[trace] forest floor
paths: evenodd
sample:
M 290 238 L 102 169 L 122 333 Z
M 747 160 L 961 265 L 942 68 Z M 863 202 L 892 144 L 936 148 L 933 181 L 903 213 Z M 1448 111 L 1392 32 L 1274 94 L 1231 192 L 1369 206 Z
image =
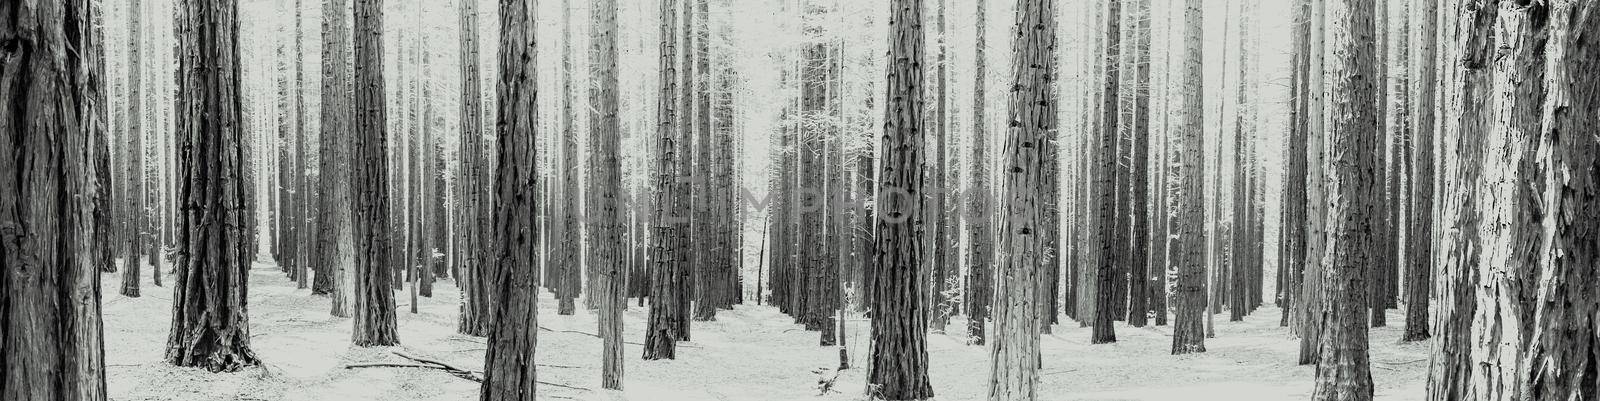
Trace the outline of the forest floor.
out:
M 170 324 L 171 288 L 155 288 L 146 276 L 141 299 L 119 296 L 120 274 L 104 275 L 104 313 L 108 390 L 112 400 L 417 400 L 476 401 L 479 384 L 433 369 L 379 367 L 347 369 L 347 365 L 365 363 L 415 364 L 394 352 L 434 359 L 470 370 L 481 370 L 485 339 L 455 334 L 458 295 L 451 281 L 438 282 L 433 298 L 421 298 L 418 314 L 410 313 L 409 292 L 398 292 L 400 347 L 361 348 L 350 346 L 350 320 L 328 316 L 330 299 L 297 289 L 274 265 L 257 263 L 250 272 L 249 313 L 252 348 L 265 366 L 229 374 L 166 365 L 161 359 Z M 539 358 L 538 380 L 564 386 L 540 385 L 539 399 L 660 401 L 665 400 L 861 400 L 865 386 L 868 322 L 852 314 L 847 327 L 851 368 L 839 375 L 829 394 L 819 395 L 819 378 L 834 376 L 830 369 L 838 365 L 838 347 L 817 347 L 818 333 L 805 331 L 772 307 L 747 305 L 719 313 L 715 322 L 693 322 L 692 341 L 680 343 L 677 361 L 643 361 L 639 357 L 646 310 L 633 305 L 625 312 L 626 367 L 625 392 L 598 392 L 600 341 L 596 336 L 596 318 L 580 306 L 577 316 L 558 316 L 548 292 L 540 302 Z M 1293 400 L 1310 398 L 1314 367 L 1295 365 L 1299 342 L 1278 326 L 1279 310 L 1268 306 L 1242 322 L 1227 322 L 1227 314 L 1216 316 L 1217 337 L 1207 340 L 1207 354 L 1170 356 L 1170 327 L 1136 328 L 1118 325 L 1116 344 L 1090 345 L 1088 330 L 1069 322 L 1043 338 L 1042 398 L 1046 400 Z M 1379 400 L 1420 400 L 1424 397 L 1429 343 L 1399 343 L 1404 316 L 1391 312 L 1390 327 L 1372 329 L 1373 375 Z M 965 336 L 929 334 L 930 377 L 939 401 L 986 399 L 987 348 L 967 345 Z M 966 324 L 959 317 L 951 322 L 952 333 Z

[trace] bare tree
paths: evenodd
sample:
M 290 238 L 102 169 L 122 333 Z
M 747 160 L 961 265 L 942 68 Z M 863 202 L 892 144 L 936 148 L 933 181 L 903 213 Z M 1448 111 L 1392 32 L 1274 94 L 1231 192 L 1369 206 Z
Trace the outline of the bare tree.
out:
M 392 289 L 394 270 L 389 267 L 391 242 L 388 233 L 391 212 L 388 194 L 388 159 L 382 60 L 383 0 L 356 0 L 354 11 L 353 77 L 355 114 L 353 119 L 355 140 L 350 147 L 352 208 L 352 232 L 355 248 L 354 322 L 353 341 L 357 346 L 386 346 L 398 344 L 396 324 L 396 306 Z
M 989 164 L 985 112 L 985 78 L 987 74 L 987 60 L 985 56 L 988 0 L 976 0 L 976 33 L 974 65 L 975 79 L 973 103 L 972 166 L 969 172 L 972 180 L 966 219 L 970 248 L 968 252 L 970 269 L 967 281 L 967 291 L 965 295 L 969 342 L 974 345 L 984 345 L 986 341 L 985 324 L 990 315 L 996 257 L 994 251 L 994 236 L 991 230 L 993 201 L 989 181 Z
M 591 68 L 590 92 L 595 101 L 591 113 L 591 170 L 590 223 L 592 240 L 590 266 L 595 272 L 597 288 L 590 288 L 589 298 L 598 298 L 599 332 L 603 342 L 602 369 L 602 388 L 621 391 L 624 377 L 623 348 L 623 310 L 626 305 L 626 271 L 624 254 L 628 251 L 623 240 L 624 223 L 619 212 L 624 205 L 621 197 L 620 144 L 619 101 L 617 0 L 600 0 L 590 7 L 590 17 L 592 25 L 590 44 Z
M 1203 317 L 1206 313 L 1206 250 L 1202 180 L 1200 173 L 1204 171 L 1203 114 L 1202 82 L 1203 26 L 1203 8 L 1200 0 L 1185 0 L 1182 34 L 1184 39 L 1183 54 L 1183 66 L 1179 75 L 1184 93 L 1181 97 L 1180 119 L 1176 124 L 1182 132 L 1181 136 L 1173 138 L 1172 167 L 1178 182 L 1173 201 L 1177 208 L 1172 215 L 1173 240 L 1169 246 L 1175 254 L 1173 263 L 1177 270 L 1173 291 L 1175 307 L 1172 354 L 1205 352 L 1205 338 Z
M 1435 204 L 1434 123 L 1436 115 L 1434 97 L 1436 93 L 1436 42 L 1435 37 L 1438 0 L 1415 0 L 1412 7 L 1414 28 L 1410 30 L 1411 66 L 1413 80 L 1409 81 L 1409 94 L 1413 107 L 1410 137 L 1414 143 L 1410 181 L 1406 257 L 1404 261 L 1407 301 L 1404 341 L 1421 341 L 1429 338 L 1429 306 L 1432 296 L 1433 237 Z

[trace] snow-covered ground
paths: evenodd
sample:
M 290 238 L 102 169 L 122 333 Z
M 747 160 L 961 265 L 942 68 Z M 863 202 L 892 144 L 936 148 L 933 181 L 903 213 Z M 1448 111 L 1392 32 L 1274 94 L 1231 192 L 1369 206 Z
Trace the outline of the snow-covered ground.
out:
M 329 317 L 329 299 L 298 289 L 273 265 L 257 264 L 251 272 L 249 307 L 252 347 L 265 366 L 230 374 L 170 366 L 161 361 L 170 322 L 171 290 L 152 287 L 147 276 L 142 299 L 118 296 L 119 274 L 104 275 L 104 312 L 109 394 L 113 400 L 477 400 L 478 384 L 438 370 L 409 368 L 344 368 L 355 363 L 410 363 L 393 351 L 440 360 L 469 370 L 481 370 L 485 340 L 455 334 L 458 295 L 450 281 L 439 282 L 433 299 L 421 298 L 418 315 L 409 313 L 409 293 L 398 291 L 400 348 L 362 348 L 350 346 L 350 320 Z M 867 322 L 857 315 L 850 318 L 847 341 L 852 367 L 839 376 L 833 392 L 819 397 L 818 379 L 838 363 L 837 347 L 817 347 L 817 332 L 806 332 L 771 307 L 750 305 L 719 313 L 716 322 L 694 322 L 691 342 L 683 342 L 674 361 L 645 361 L 638 358 L 646 311 L 634 305 L 626 313 L 626 365 L 625 392 L 598 392 L 600 340 L 586 333 L 596 333 L 596 319 L 581 308 L 576 316 L 556 316 L 553 301 L 546 293 L 540 305 L 539 354 L 539 381 L 568 386 L 543 385 L 539 390 L 541 399 L 609 400 L 861 400 L 868 354 Z M 1298 342 L 1277 326 L 1279 310 L 1265 307 L 1244 322 L 1226 322 L 1226 315 L 1217 316 L 1217 337 L 1207 341 L 1208 354 L 1169 356 L 1170 327 L 1142 328 L 1118 326 L 1118 344 L 1089 345 L 1089 331 L 1069 322 L 1043 338 L 1043 400 L 1307 400 L 1314 368 L 1295 364 Z M 1402 326 L 1373 329 L 1373 374 L 1379 400 L 1422 400 L 1427 368 L 1427 343 L 1399 344 Z M 929 334 L 930 374 L 938 400 L 986 400 L 987 352 L 983 347 L 965 345 L 964 337 Z M 950 324 L 953 331 L 966 324 L 958 318 Z M 1391 314 L 1389 322 L 1404 322 L 1400 314 Z

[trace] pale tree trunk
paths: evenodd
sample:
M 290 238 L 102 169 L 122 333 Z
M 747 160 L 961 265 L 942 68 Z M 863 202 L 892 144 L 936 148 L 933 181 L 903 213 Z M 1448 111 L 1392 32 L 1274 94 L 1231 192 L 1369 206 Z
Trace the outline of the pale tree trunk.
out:
M 0 111 L 0 137 L 16 147 L 0 153 L 0 168 L 7 172 L 0 185 L 0 235 L 7 251 L 0 253 L 0 317 L 0 391 L 0 399 L 24 401 L 106 400 L 106 391 L 101 320 L 99 269 L 94 249 L 96 197 L 109 196 L 109 188 L 99 188 L 95 175 L 95 136 L 104 134 L 95 121 L 101 107 L 103 44 L 92 33 L 90 0 L 6 4 L 7 27 L 0 31 L 0 40 L 11 45 L 1 66 L 0 85 L 7 88 L 4 97 L 5 111 Z
M 238 7 L 233 1 L 209 1 L 187 0 L 180 9 L 179 115 L 183 141 L 180 199 L 184 211 L 173 297 L 173 320 L 165 354 L 166 362 L 179 366 L 204 368 L 214 372 L 233 371 L 260 363 L 251 348 L 246 303 L 251 250 L 244 247 L 242 195 L 248 188 L 238 173 L 243 167 L 245 156 L 239 142 L 243 134 L 240 119 L 240 74 L 238 41 Z
M 1203 67 L 1203 9 L 1201 0 L 1185 0 L 1184 5 L 1183 28 L 1183 65 L 1178 76 L 1181 80 L 1183 91 L 1179 120 L 1175 125 L 1182 134 L 1173 138 L 1172 167 L 1179 182 L 1176 186 L 1172 227 L 1175 235 L 1170 247 L 1175 254 L 1176 280 L 1173 286 L 1175 309 L 1172 354 L 1205 353 L 1204 316 L 1207 312 L 1205 215 L 1203 201 L 1204 142 L 1203 138 L 1204 108 L 1202 93 Z
M 624 374 L 623 351 L 623 320 L 622 311 L 626 304 L 626 271 L 623 254 L 628 251 L 622 236 L 625 227 L 620 214 L 624 205 L 620 190 L 622 184 L 619 151 L 621 133 L 618 119 L 619 101 L 617 0 L 601 0 L 591 5 L 590 14 L 592 26 L 590 41 L 591 67 L 590 94 L 595 102 L 590 112 L 591 130 L 591 173 L 590 220 L 592 241 L 590 267 L 597 270 L 595 274 L 597 287 L 590 290 L 590 299 L 598 298 L 599 335 L 602 339 L 602 388 L 621 391 Z
M 887 400 L 925 400 L 934 396 L 929 380 L 925 323 L 927 306 L 921 287 L 929 283 L 916 280 L 923 244 L 912 223 L 925 207 L 917 196 L 924 188 L 924 180 L 919 167 L 923 164 L 924 90 L 926 63 L 923 24 L 923 5 L 921 0 L 892 0 L 889 27 L 889 45 L 884 132 L 881 145 L 882 155 L 874 218 L 877 258 L 869 280 L 874 288 L 871 319 L 872 352 L 868 378 L 868 395 Z
M 142 105 L 145 99 L 141 92 L 143 85 L 141 50 L 143 43 L 141 20 L 142 13 L 141 0 L 132 0 L 127 9 L 129 29 L 128 60 L 127 124 L 123 132 L 127 139 L 124 143 L 127 147 L 126 182 L 127 200 L 125 212 L 127 240 L 122 277 L 121 296 L 140 297 L 140 274 L 143 261 L 144 248 L 142 243 L 145 211 L 142 201 L 144 197 L 143 180 L 144 165 L 142 159 L 144 147 L 141 141 L 144 134 Z
M 1380 117 L 1374 80 L 1362 78 L 1375 76 L 1375 44 L 1370 39 L 1375 32 L 1374 0 L 1328 0 L 1325 6 L 1328 54 L 1325 75 L 1329 94 L 1326 142 L 1330 148 L 1327 154 L 1328 241 L 1323 272 L 1323 323 L 1314 400 L 1371 400 L 1374 392 L 1370 367 L 1368 325 L 1368 306 L 1373 304 L 1368 281 L 1372 266 L 1385 256 L 1377 242 L 1386 238 L 1370 234 L 1383 226 L 1383 163 L 1384 135 L 1378 123 Z
M 572 83 L 571 8 L 568 0 L 562 0 L 562 48 L 561 65 L 562 99 L 559 144 L 564 167 L 560 173 L 561 197 L 558 201 L 563 203 L 558 209 L 562 213 L 550 221 L 561 226 L 560 230 L 566 235 L 553 239 L 553 244 L 561 250 L 555 253 L 556 259 L 552 261 L 559 276 L 551 279 L 556 280 L 555 292 L 558 300 L 558 315 L 570 315 L 576 312 L 575 301 L 581 291 L 579 256 L 580 251 L 578 238 L 582 235 L 577 225 L 578 215 L 581 211 L 579 206 L 577 136 L 573 108 Z
M 1499 3 L 1494 30 L 1495 48 L 1488 101 L 1496 117 L 1489 127 L 1482 149 L 1482 178 L 1469 188 L 1483 198 L 1479 206 L 1480 264 L 1475 292 L 1478 306 L 1472 318 L 1471 331 L 1474 345 L 1470 359 L 1474 371 L 1468 392 L 1477 400 L 1530 400 L 1524 385 L 1531 368 L 1522 357 L 1535 326 L 1534 306 L 1528 303 L 1536 294 L 1544 228 L 1540 227 L 1543 195 L 1548 186 L 1537 165 L 1543 112 L 1547 8 L 1543 5 L 1519 5 L 1508 1 Z
M 1328 204 L 1326 194 L 1327 178 L 1325 116 L 1326 101 L 1325 48 L 1326 25 L 1325 10 L 1327 0 L 1312 0 L 1309 11 L 1308 60 L 1306 120 L 1306 215 L 1304 257 L 1305 266 L 1301 274 L 1301 296 L 1297 305 L 1301 315 L 1299 365 L 1319 364 L 1324 321 L 1322 313 L 1325 301 L 1323 291 L 1327 235 L 1325 231 Z
M 349 0 L 328 0 L 324 3 L 323 20 L 321 119 L 321 134 L 319 140 L 318 210 L 319 216 L 316 263 L 320 265 L 331 281 L 331 316 L 348 317 L 352 314 L 354 259 L 351 226 L 349 157 L 351 118 L 354 111 L 351 97 L 353 70 L 350 23 L 351 11 Z
M 462 294 L 457 331 L 462 334 L 486 337 L 493 326 L 492 300 L 493 295 L 491 287 L 494 268 L 488 259 L 486 242 L 488 205 L 492 202 L 493 194 L 486 190 L 492 184 L 485 178 L 492 164 L 485 155 L 485 132 L 483 125 L 481 74 L 479 65 L 478 20 L 477 0 L 461 0 L 460 5 L 460 55 L 463 61 L 461 67 L 460 153 L 461 164 L 458 170 L 457 183 L 458 205 L 457 210 L 458 264 L 456 278 Z
M 1054 0 L 1019 0 L 1017 4 L 1012 67 L 1013 84 L 1009 96 L 1009 121 L 1018 122 L 1010 126 L 1004 147 L 1005 159 L 1004 192 L 1007 205 L 999 241 L 1004 256 L 999 264 L 996 290 L 998 306 L 995 310 L 995 332 L 999 334 L 990 348 L 991 361 L 989 397 L 990 401 L 1033 400 L 1039 396 L 1040 340 L 1038 325 L 1048 323 L 1040 319 L 1037 305 L 1044 297 L 1038 291 L 1039 274 L 1050 270 L 1042 266 L 1043 255 L 1041 236 L 1054 227 L 1042 225 L 1042 172 L 1048 153 L 1038 143 L 1049 140 L 1056 130 L 1056 94 L 1052 82 L 1055 72 L 1056 12 Z
M 388 166 L 383 73 L 381 64 L 383 57 L 381 34 L 383 25 L 382 0 L 356 0 L 354 12 L 354 102 L 355 110 L 353 134 L 357 140 L 352 141 L 351 152 L 352 232 L 355 248 L 354 322 L 353 343 L 359 346 L 388 346 L 398 344 L 396 324 L 396 306 L 392 289 L 394 271 L 389 264 L 391 260 L 389 227 L 391 210 L 388 195 Z
M 1461 2 L 1454 3 L 1445 13 L 1455 13 L 1452 40 L 1449 62 L 1453 67 L 1447 79 L 1450 86 L 1443 98 L 1450 99 L 1443 116 L 1441 138 L 1454 139 L 1445 153 L 1448 175 L 1441 177 L 1448 197 L 1441 205 L 1445 207 L 1442 217 L 1450 223 L 1439 249 L 1446 251 L 1436 273 L 1435 283 L 1440 304 L 1434 330 L 1440 334 L 1434 343 L 1427 397 L 1431 401 L 1448 401 L 1476 399 L 1469 386 L 1474 376 L 1472 322 L 1479 306 L 1475 295 L 1480 267 L 1480 197 L 1476 189 L 1483 173 L 1483 152 L 1489 124 L 1495 120 L 1496 110 L 1487 104 L 1491 84 L 1487 67 L 1495 45 L 1494 26 L 1498 9 L 1498 0 L 1489 0 L 1487 4 L 1469 6 Z
M 1600 67 L 1600 10 L 1594 2 L 1570 0 L 1550 4 L 1548 59 L 1544 74 L 1545 98 L 1540 147 L 1551 150 L 1538 160 L 1547 185 L 1541 205 L 1553 212 L 1545 215 L 1542 255 L 1534 314 L 1537 318 L 1526 355 L 1527 399 L 1556 400 L 1596 399 L 1600 394 L 1595 362 L 1600 359 L 1600 342 L 1594 334 L 1600 315 L 1600 288 L 1591 281 L 1600 275 L 1600 257 L 1594 237 L 1600 217 L 1595 198 L 1600 177 L 1596 176 L 1600 143 L 1593 135 L 1563 135 L 1569 133 L 1596 132 L 1600 114 L 1600 82 L 1591 75 Z

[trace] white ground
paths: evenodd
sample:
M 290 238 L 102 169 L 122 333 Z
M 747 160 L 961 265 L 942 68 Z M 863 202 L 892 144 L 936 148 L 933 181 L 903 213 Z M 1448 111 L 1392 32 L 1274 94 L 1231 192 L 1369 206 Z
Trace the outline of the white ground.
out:
M 371 362 L 410 363 L 390 351 L 434 358 L 471 370 L 482 369 L 484 339 L 454 334 L 458 297 L 451 281 L 438 282 L 435 298 L 420 300 L 420 314 L 409 314 L 409 294 L 398 291 L 400 348 L 360 348 L 349 345 L 350 321 L 328 317 L 329 299 L 297 290 L 274 265 L 257 264 L 251 272 L 249 302 L 252 346 L 266 367 L 216 375 L 203 370 L 172 367 L 161 361 L 170 322 L 170 289 L 152 287 L 147 277 L 142 299 L 118 296 L 119 274 L 104 275 L 104 312 L 109 394 L 113 400 L 477 400 L 477 384 L 440 371 L 408 368 L 344 369 L 346 364 Z M 817 333 L 805 332 L 771 307 L 750 305 L 719 313 L 717 322 L 694 322 L 692 342 L 681 343 L 676 361 L 642 361 L 639 345 L 627 344 L 625 392 L 592 392 L 599 387 L 599 338 L 561 330 L 595 333 L 595 318 L 580 308 L 577 316 L 558 316 L 547 293 L 538 312 L 541 325 L 552 330 L 539 333 L 539 364 L 539 380 L 583 389 L 540 386 L 540 399 L 615 400 L 860 400 L 865 381 L 867 321 L 852 315 L 847 339 L 853 368 L 840 375 L 833 393 L 818 397 L 818 369 L 837 366 L 837 347 L 817 347 Z M 1277 326 L 1278 309 L 1264 308 L 1243 323 L 1228 323 L 1224 314 L 1217 317 L 1217 338 L 1207 340 L 1208 354 L 1170 357 L 1170 328 L 1117 327 L 1120 342 L 1109 345 L 1088 345 L 1089 331 L 1069 322 L 1043 338 L 1043 400 L 1285 400 L 1308 399 L 1314 367 L 1295 366 L 1298 342 Z M 930 374 L 938 401 L 986 399 L 987 351 L 982 347 L 964 345 L 964 338 L 930 333 Z M 1374 378 L 1379 400 L 1422 400 L 1427 368 L 1427 344 L 1398 344 L 1401 326 L 1373 329 Z M 633 306 L 626 313 L 626 341 L 637 344 L 642 338 L 645 309 Z M 1391 314 L 1389 322 L 1404 322 L 1400 314 Z

